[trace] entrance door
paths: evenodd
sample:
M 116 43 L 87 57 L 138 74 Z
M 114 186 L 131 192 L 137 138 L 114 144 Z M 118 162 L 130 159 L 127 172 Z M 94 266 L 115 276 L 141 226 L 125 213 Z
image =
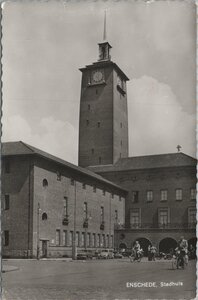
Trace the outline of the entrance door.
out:
M 47 240 L 43 240 L 42 243 L 42 255 L 43 257 L 47 257 Z

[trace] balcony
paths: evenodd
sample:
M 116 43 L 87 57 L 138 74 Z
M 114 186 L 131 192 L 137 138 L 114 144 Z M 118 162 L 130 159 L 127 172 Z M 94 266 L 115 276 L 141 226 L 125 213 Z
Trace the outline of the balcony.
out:
M 83 223 L 83 228 L 88 228 L 88 218 L 86 218 Z
M 142 223 L 130 224 L 130 226 L 126 226 L 125 224 L 115 224 L 114 226 L 115 230 L 128 229 L 140 230 L 153 229 L 159 229 L 157 230 L 168 229 L 172 230 L 175 229 L 195 229 L 196 227 L 196 222 L 192 223 L 172 223 L 162 224 L 146 223 Z
M 62 224 L 64 225 L 68 225 L 69 223 L 69 215 L 68 217 L 67 215 L 63 217 Z
M 103 220 L 100 225 L 100 230 L 104 230 L 105 226 L 105 222 Z

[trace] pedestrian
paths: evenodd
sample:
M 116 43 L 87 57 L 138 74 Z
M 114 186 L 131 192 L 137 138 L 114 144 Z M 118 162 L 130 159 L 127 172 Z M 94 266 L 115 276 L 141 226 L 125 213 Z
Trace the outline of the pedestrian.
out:
M 148 249 L 148 261 L 151 261 L 151 246 L 153 246 L 149 244 Z

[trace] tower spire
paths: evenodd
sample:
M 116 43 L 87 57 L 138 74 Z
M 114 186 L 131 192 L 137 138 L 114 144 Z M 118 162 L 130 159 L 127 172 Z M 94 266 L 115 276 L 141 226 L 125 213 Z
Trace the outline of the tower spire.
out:
M 103 37 L 103 41 L 106 41 L 106 9 L 104 12 L 104 28 Z

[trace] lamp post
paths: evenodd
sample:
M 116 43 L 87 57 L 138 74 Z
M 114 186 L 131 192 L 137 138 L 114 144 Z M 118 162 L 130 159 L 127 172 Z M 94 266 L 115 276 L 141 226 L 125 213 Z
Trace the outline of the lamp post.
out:
M 40 258 L 40 204 L 38 201 L 37 212 L 37 260 L 41 259 Z

